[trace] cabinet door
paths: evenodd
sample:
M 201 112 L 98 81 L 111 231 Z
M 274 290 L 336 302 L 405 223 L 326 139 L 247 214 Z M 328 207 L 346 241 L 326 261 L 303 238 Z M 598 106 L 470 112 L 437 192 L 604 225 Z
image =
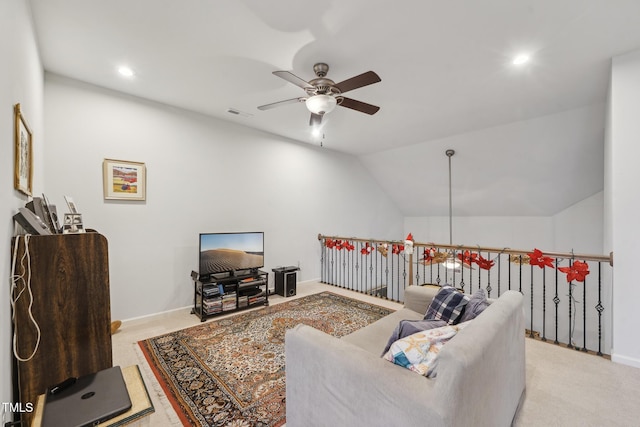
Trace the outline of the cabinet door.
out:
M 30 236 L 28 245 L 33 303 L 31 312 L 41 331 L 40 343 L 34 357 L 26 362 L 17 362 L 18 385 L 21 403 L 31 402 L 35 404 L 37 396 L 45 392 L 47 387 L 59 383 L 67 378 L 83 376 L 112 366 L 112 352 L 110 328 L 110 301 L 107 239 L 98 233 L 86 233 L 48 236 Z M 34 350 L 37 340 L 37 332 L 29 316 L 29 302 L 28 293 L 24 292 L 15 305 L 15 328 L 17 339 L 17 352 L 20 357 L 28 357 Z M 24 237 L 19 237 L 16 274 L 28 273 L 20 262 L 25 250 Z M 14 297 L 19 290 L 14 290 Z

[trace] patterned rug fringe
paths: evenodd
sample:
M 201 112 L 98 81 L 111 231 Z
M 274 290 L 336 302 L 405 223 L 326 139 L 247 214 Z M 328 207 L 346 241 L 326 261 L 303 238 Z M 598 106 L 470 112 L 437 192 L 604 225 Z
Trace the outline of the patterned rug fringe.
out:
M 134 350 L 139 361 L 138 365 L 146 384 L 150 384 L 166 415 L 170 423 L 167 427 L 180 427 L 184 425 L 180 420 L 167 396 L 161 386 L 156 377 L 153 373 L 138 343 L 132 343 Z

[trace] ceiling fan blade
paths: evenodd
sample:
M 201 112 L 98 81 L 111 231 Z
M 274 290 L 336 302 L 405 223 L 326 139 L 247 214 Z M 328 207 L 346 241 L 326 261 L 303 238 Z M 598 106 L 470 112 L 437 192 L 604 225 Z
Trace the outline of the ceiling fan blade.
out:
M 343 81 L 334 85 L 334 87 L 338 88 L 342 94 L 352 90 L 372 84 L 376 83 L 381 81 L 381 79 L 374 71 L 369 71 L 359 75 Z
M 323 116 L 321 115 L 316 114 L 312 113 L 310 117 L 310 120 L 309 125 L 312 126 L 320 126 L 322 119 Z
M 372 115 L 379 111 L 380 107 L 359 101 L 349 98 L 343 97 L 342 101 L 338 105 L 368 114 Z
M 278 107 L 283 105 L 295 103 L 303 102 L 307 99 L 303 97 L 298 97 L 300 98 L 295 98 L 277 102 L 264 105 L 257 107 L 260 110 L 266 110 Z
M 314 87 L 309 83 L 288 71 L 274 71 L 273 74 L 287 81 L 304 89 L 314 89 Z

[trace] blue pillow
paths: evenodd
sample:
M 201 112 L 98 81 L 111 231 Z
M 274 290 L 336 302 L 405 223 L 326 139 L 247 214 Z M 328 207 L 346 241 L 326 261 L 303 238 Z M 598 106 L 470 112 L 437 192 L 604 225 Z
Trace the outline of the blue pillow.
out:
M 385 355 L 393 343 L 398 340 L 422 331 L 442 327 L 447 325 L 446 321 L 438 320 L 401 320 L 392 333 L 382 354 Z
M 429 306 L 424 317 L 425 320 L 433 319 L 445 321 L 448 325 L 454 324 L 462 314 L 465 307 L 469 301 L 470 297 L 458 291 L 453 286 L 443 286 L 438 292 Z
M 462 314 L 459 321 L 460 323 L 468 321 L 473 319 L 476 317 L 490 305 L 485 295 L 485 291 L 482 289 L 478 289 L 471 297 Z

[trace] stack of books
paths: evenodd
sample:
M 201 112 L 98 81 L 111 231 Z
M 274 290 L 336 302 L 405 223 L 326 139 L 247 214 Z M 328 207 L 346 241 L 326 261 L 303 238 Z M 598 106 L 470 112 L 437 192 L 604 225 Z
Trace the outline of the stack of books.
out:
M 222 311 L 226 311 L 233 310 L 237 308 L 236 301 L 236 292 L 227 292 L 229 293 L 225 293 L 222 297 Z
M 248 297 L 245 295 L 238 297 L 238 307 L 243 308 L 243 307 L 247 307 L 248 303 Z
M 204 313 L 208 315 L 222 312 L 223 308 L 223 303 L 221 297 L 214 298 L 206 299 L 203 301 L 203 309 Z
M 265 294 L 266 293 L 262 292 L 255 295 L 249 296 L 248 299 L 248 304 L 251 305 L 259 303 L 264 303 L 265 299 Z
M 203 287 L 202 294 L 204 298 L 210 298 L 221 295 L 220 294 L 219 289 L 217 286 L 206 286 L 208 287 Z

